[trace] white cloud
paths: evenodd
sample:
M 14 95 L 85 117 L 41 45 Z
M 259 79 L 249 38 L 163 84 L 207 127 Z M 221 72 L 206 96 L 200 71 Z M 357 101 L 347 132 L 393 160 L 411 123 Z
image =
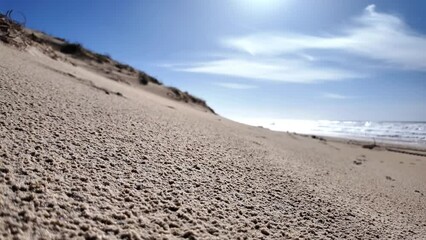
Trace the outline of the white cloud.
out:
M 390 63 L 406 69 L 412 69 L 426 71 L 426 54 L 422 54 L 426 49 L 426 36 L 417 33 L 406 25 L 403 20 L 394 15 L 376 12 L 375 5 L 369 5 L 361 16 L 355 19 L 353 25 L 342 30 L 343 34 L 327 36 L 318 36 L 287 33 L 259 33 L 247 36 L 234 38 L 229 38 L 222 41 L 226 46 L 256 56 L 279 56 L 285 54 L 302 52 L 308 50 L 316 49 L 331 50 L 336 50 Z
M 228 82 L 218 82 L 213 84 L 225 88 L 232 89 L 244 90 L 257 88 L 257 86 L 245 84 L 236 83 Z
M 336 99 L 341 100 L 354 98 L 352 97 L 343 95 L 332 93 L 323 93 L 322 96 L 324 98 L 332 99 Z
M 375 4 L 372 4 L 368 6 L 364 9 L 371 14 L 375 12 L 375 6 L 376 8 Z
M 218 74 L 251 79 L 256 80 L 263 80 L 287 82 L 300 83 L 311 83 L 323 81 L 335 81 L 350 78 L 360 77 L 362 75 L 339 69 L 317 67 L 301 60 L 290 60 L 273 58 L 265 60 L 261 59 L 233 58 L 219 60 L 199 63 L 176 69 L 188 72 Z
M 227 56 L 220 57 L 216 60 L 209 60 L 172 67 L 176 70 L 197 73 L 217 74 L 250 79 L 300 83 L 311 83 L 329 81 L 334 81 L 364 77 L 369 74 L 359 72 L 356 62 L 351 62 L 351 58 L 360 57 L 381 65 L 385 64 L 393 68 L 402 69 L 426 71 L 426 42 L 426 36 L 417 33 L 406 25 L 402 19 L 397 16 L 385 13 L 380 13 L 375 10 L 375 5 L 369 5 L 359 17 L 353 19 L 352 24 L 341 30 L 340 34 L 318 35 L 310 35 L 284 32 L 266 33 L 257 33 L 245 36 L 222 39 L 223 46 L 231 50 Z M 344 69 L 342 63 L 346 66 L 351 66 L 352 70 Z M 315 50 L 321 50 L 322 56 Z M 325 61 L 327 58 L 333 61 Z

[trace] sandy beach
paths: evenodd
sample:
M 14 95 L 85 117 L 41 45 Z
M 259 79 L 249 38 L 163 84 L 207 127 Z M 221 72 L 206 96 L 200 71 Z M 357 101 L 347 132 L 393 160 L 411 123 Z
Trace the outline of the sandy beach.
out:
M 131 85 L 109 79 L 104 75 L 67 62 L 55 60 L 32 48 L 20 52 L 0 42 L 0 239 L 377 239 L 425 239 L 426 232 L 426 157 L 390 151 L 383 148 L 368 149 L 341 141 L 322 140 L 240 124 L 187 104 L 173 100 Z

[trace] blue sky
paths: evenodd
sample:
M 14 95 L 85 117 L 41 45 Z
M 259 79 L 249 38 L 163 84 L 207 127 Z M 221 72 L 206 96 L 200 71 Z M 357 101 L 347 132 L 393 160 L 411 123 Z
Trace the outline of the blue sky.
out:
M 71 1 L 59 0 L 2 0 L 0 4 L 0 11 L 11 9 L 24 13 L 27 19 L 27 26 L 80 43 L 93 50 L 109 54 L 114 58 L 134 66 L 155 76 L 168 85 L 173 85 L 205 99 L 212 108 L 225 117 L 242 121 L 259 118 L 276 119 L 382 120 L 426 121 L 426 19 L 424 15 L 426 1 L 362 1 L 323 0 L 319 1 L 283 0 L 207 0 L 163 1 L 75 0 Z

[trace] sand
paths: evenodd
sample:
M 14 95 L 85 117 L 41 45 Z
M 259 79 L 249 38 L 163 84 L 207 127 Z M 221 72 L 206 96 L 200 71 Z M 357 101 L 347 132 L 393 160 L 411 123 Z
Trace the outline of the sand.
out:
M 0 239 L 283 239 L 425 239 L 426 232 L 426 157 L 393 152 L 380 148 L 371 150 L 343 142 L 317 139 L 239 124 L 179 102 L 164 98 L 124 83 L 113 81 L 92 71 L 60 61 L 56 61 L 31 48 L 24 51 L 18 51 L 0 43 Z

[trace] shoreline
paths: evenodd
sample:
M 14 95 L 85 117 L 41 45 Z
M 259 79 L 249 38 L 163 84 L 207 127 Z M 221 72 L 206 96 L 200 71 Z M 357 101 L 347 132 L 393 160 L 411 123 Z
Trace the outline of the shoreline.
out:
M 341 137 L 331 136 L 316 134 L 306 134 L 294 133 L 286 132 L 286 133 L 300 136 L 313 138 L 315 139 L 347 144 L 352 145 L 363 147 L 369 149 L 374 149 L 385 150 L 403 153 L 422 156 L 426 156 L 426 146 L 414 144 L 408 144 L 388 142 L 377 141 L 365 139 L 360 139 L 348 137 Z
M 404 146 L 410 148 L 426 150 L 426 122 L 416 121 L 417 122 L 405 121 L 356 121 L 334 120 L 326 120 L 282 119 L 243 118 L 239 119 L 233 119 L 234 121 L 252 126 L 262 127 L 273 131 L 282 132 L 288 132 L 306 135 L 315 135 L 334 138 L 339 138 L 358 141 L 376 143 L 380 145 Z

